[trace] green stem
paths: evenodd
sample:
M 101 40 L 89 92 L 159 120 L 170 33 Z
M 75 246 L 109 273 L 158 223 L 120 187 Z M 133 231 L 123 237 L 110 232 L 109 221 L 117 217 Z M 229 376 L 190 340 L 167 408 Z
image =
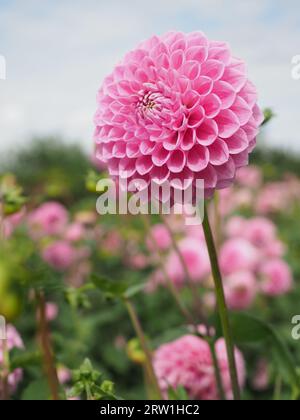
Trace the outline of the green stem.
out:
M 194 302 L 194 308 L 196 312 L 200 322 L 206 325 L 208 324 L 206 317 L 202 310 L 202 303 L 199 297 L 199 291 L 194 281 L 192 279 L 188 267 L 180 249 L 177 243 L 175 235 L 166 217 L 162 216 L 162 220 L 165 226 L 169 233 L 172 243 L 173 248 L 176 253 L 178 257 L 185 274 L 186 280 L 191 290 L 193 296 Z
M 204 214 L 203 227 L 205 236 L 210 259 L 213 277 L 215 285 L 215 291 L 217 300 L 217 304 L 222 326 L 224 338 L 225 339 L 232 386 L 233 394 L 235 400 L 240 400 L 241 398 L 238 380 L 237 368 L 234 353 L 233 333 L 230 326 L 229 315 L 226 303 L 224 289 L 215 245 L 212 232 L 209 221 L 207 209 L 205 204 L 204 209 Z
M 216 247 L 218 251 L 221 241 L 221 235 L 222 237 L 221 230 L 221 218 L 219 204 L 220 200 L 220 196 L 218 192 L 215 192 L 214 199 L 214 208 L 215 228 L 215 237 Z
M 281 398 L 282 388 L 282 380 L 281 375 L 279 375 L 276 377 L 274 391 L 274 395 L 273 400 L 278 401 L 279 401 L 283 398 Z
M 87 382 L 85 385 L 85 389 L 88 402 L 89 401 L 93 401 L 94 399 L 94 398 L 91 391 L 90 386 Z
M 5 223 L 4 225 L 5 219 L 3 207 L 2 201 L 0 195 L 0 241 L 4 243 L 5 239 Z
M 2 342 L 3 363 L 3 365 L 0 372 L 1 387 L 1 391 L 0 400 L 9 400 L 9 391 L 8 378 L 10 370 L 9 349 L 8 351 L 7 343 L 7 339 L 3 339 Z
M 164 276 L 169 290 L 177 306 L 181 313 L 188 323 L 195 324 L 192 316 L 190 312 L 186 307 L 184 303 L 181 301 L 181 297 L 179 293 L 171 279 L 165 267 L 164 261 L 160 251 L 156 248 L 154 239 L 153 235 L 151 231 L 151 226 L 148 215 L 144 215 L 143 220 L 146 230 L 146 231 L 149 236 L 154 247 L 153 246 L 158 262 L 159 268 L 162 272 Z
M 226 398 L 223 386 L 221 374 L 216 352 L 215 347 L 215 343 L 213 339 L 209 338 L 208 341 L 210 348 L 214 369 L 216 381 L 219 397 L 222 401 L 226 400 Z
M 43 355 L 45 374 L 46 374 L 52 399 L 55 400 L 59 400 L 59 382 L 56 369 L 55 362 L 54 354 L 52 349 L 52 345 L 46 317 L 46 305 L 45 298 L 43 292 L 37 292 L 37 297 L 38 313 L 37 313 L 39 328 L 39 335 L 42 353 Z
M 156 377 L 152 362 L 152 355 L 150 350 L 149 350 L 146 338 L 134 307 L 130 300 L 127 298 L 125 298 L 124 301 L 133 326 L 139 340 L 144 353 L 146 358 L 146 363 L 145 365 L 149 378 L 150 379 L 156 394 L 157 398 L 162 400 L 163 399 L 160 388 L 158 384 L 157 377 Z

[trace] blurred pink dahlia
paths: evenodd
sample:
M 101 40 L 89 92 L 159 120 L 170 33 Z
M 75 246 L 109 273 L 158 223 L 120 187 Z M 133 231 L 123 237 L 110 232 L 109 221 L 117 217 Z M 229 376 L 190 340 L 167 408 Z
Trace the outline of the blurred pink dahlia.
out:
M 162 224 L 157 224 L 151 228 L 151 233 L 147 239 L 146 244 L 148 248 L 151 251 L 155 251 L 153 250 L 157 249 L 164 251 L 167 250 L 171 247 L 172 241 L 170 233 L 166 227 Z
M 278 296 L 283 295 L 287 293 L 292 289 L 293 285 L 293 279 L 290 267 L 288 265 L 285 261 L 278 259 L 274 259 L 268 261 L 263 264 L 261 268 L 260 273 L 262 277 L 261 289 L 263 293 L 269 296 Z
M 97 97 L 98 107 L 94 120 L 96 127 L 94 136 L 96 144 L 96 158 L 107 164 L 110 175 L 116 179 L 125 179 L 129 182 L 141 179 L 145 181 L 141 189 L 153 181 L 160 186 L 168 180 L 175 191 L 197 186 L 195 181 L 203 179 L 206 196 L 212 194 L 214 190 L 226 187 L 233 182 L 237 169 L 248 164 L 248 154 L 254 149 L 259 127 L 263 120 L 263 115 L 257 104 L 257 95 L 255 87 L 247 78 L 246 66 L 244 62 L 232 56 L 229 46 L 226 42 L 209 41 L 202 32 L 185 33 L 170 32 L 160 37 L 155 36 L 143 42 L 134 50 L 128 53 L 110 75 L 106 77 Z
M 42 237 L 46 235 L 58 235 L 62 233 L 66 226 L 68 222 L 69 217 L 68 212 L 64 206 L 57 202 L 46 202 L 32 212 L 29 216 L 28 220 L 30 235 L 34 238 L 38 238 Z
M 192 281 L 200 284 L 209 275 L 211 267 L 208 252 L 206 247 L 204 241 L 191 237 L 187 237 L 179 242 L 178 246 L 183 260 L 186 266 Z M 171 281 L 178 287 L 184 286 L 186 278 L 184 267 L 176 251 L 173 251 L 166 260 L 166 271 Z
M 198 337 L 191 335 L 186 335 L 172 342 L 163 345 L 155 352 L 154 359 L 154 367 L 159 383 L 159 385 L 166 399 L 169 388 L 176 389 L 180 386 L 184 387 L 191 399 L 202 400 L 218 400 L 218 392 L 216 383 L 212 358 L 210 349 L 208 343 L 204 340 Z M 232 391 L 225 343 L 223 339 L 219 339 L 215 346 L 224 390 L 228 399 L 232 399 Z M 245 382 L 245 365 L 243 356 L 239 350 L 235 348 L 235 355 L 237 366 L 240 386 L 243 386 Z
M 257 285 L 255 276 L 252 272 L 244 271 L 240 271 L 232 274 L 225 279 L 225 291 L 226 299 L 229 309 L 234 310 L 242 310 L 249 309 L 252 305 L 255 299 L 257 292 Z
M 47 246 L 43 251 L 42 256 L 43 260 L 53 268 L 59 271 L 64 271 L 70 268 L 70 267 L 75 261 L 77 256 L 75 250 L 69 242 L 63 241 L 57 241 Z

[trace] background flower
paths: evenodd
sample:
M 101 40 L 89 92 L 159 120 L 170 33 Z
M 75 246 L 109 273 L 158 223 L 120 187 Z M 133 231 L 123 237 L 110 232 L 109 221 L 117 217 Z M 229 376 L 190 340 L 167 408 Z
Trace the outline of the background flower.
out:
M 175 390 L 180 386 L 184 387 L 191 399 L 204 400 L 215 400 L 219 398 L 214 374 L 214 369 L 210 349 L 208 343 L 202 339 L 191 335 L 186 335 L 172 342 L 163 345 L 156 350 L 154 357 L 154 368 L 159 381 L 159 384 L 166 398 L 169 390 L 167 389 L 172 388 Z M 232 394 L 228 363 L 224 340 L 220 338 L 215 346 L 223 383 L 224 390 L 228 398 L 232 398 Z M 235 353 L 240 386 L 243 387 L 245 380 L 245 368 L 243 356 L 236 348 Z
M 30 230 L 31 235 L 34 237 L 42 237 L 45 235 L 56 235 L 61 234 L 67 224 L 68 220 L 68 213 L 65 207 L 59 203 L 55 202 L 47 202 L 39 207 L 30 214 L 28 219 Z
M 9 324 L 6 329 L 7 339 L 7 349 L 10 353 L 14 349 L 23 349 L 24 345 L 21 337 L 15 327 Z M 9 390 L 10 394 L 13 394 L 16 390 L 18 385 L 21 381 L 23 377 L 23 373 L 22 369 L 18 368 L 11 372 L 8 376 L 8 380 Z M 3 343 L 0 339 L 0 366 L 3 362 Z M 0 389 L 1 387 L 1 381 L 0 383 Z

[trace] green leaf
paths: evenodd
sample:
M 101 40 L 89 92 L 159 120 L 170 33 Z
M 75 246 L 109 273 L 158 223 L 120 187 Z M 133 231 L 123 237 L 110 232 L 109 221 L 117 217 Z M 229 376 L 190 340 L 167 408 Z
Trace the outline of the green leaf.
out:
M 80 397 L 83 393 L 85 389 L 85 388 L 84 384 L 80 382 L 77 382 L 67 393 L 68 398 L 73 398 Z
M 93 275 L 92 277 L 92 281 L 94 284 L 106 297 L 111 298 L 123 298 L 123 297 L 129 286 L 126 282 L 121 282 L 113 281 L 104 277 Z
M 275 115 L 272 109 L 270 108 L 266 108 L 263 110 L 264 116 L 264 120 L 262 124 L 262 126 L 266 125 L 267 124 L 273 119 Z
M 24 391 L 22 395 L 22 400 L 37 401 L 42 401 L 49 400 L 50 394 L 49 388 L 46 380 L 45 379 L 41 379 L 31 383 Z
M 274 364 L 280 372 L 283 378 L 295 389 L 300 393 L 300 377 L 297 371 L 296 365 L 288 348 L 282 339 L 273 327 L 265 322 L 251 315 L 242 313 L 232 313 L 230 316 L 230 320 L 234 336 L 234 342 L 239 345 L 261 342 L 270 347 L 270 350 L 275 360 Z M 222 336 L 220 325 L 218 327 L 218 335 Z
M 132 284 L 131 282 L 125 281 L 116 281 L 109 279 L 105 277 L 102 277 L 95 275 L 92 276 L 92 281 L 95 286 L 108 298 L 121 299 L 127 299 L 131 298 L 135 296 L 139 293 L 145 289 L 145 283 Z
M 189 400 L 190 399 L 184 387 L 180 386 L 176 389 L 171 388 L 173 387 L 169 387 L 168 392 L 168 399 L 174 401 L 178 400 L 183 401 Z
M 14 350 L 10 358 L 10 368 L 12 371 L 18 368 L 25 368 L 29 366 L 35 366 L 40 365 L 41 361 L 41 356 L 40 352 L 26 352 L 18 350 Z
M 141 292 L 145 289 L 145 283 L 141 283 L 128 287 L 124 295 L 125 298 L 130 299 L 135 296 Z

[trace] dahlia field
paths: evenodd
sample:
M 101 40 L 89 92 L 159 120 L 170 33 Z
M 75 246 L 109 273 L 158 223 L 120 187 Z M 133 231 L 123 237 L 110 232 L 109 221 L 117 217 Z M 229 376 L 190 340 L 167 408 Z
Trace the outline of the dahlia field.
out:
M 0 261 L 0 399 L 6 400 L 300 400 L 300 284 L 300 221 L 300 158 L 264 147 L 265 126 L 272 123 L 273 111 L 259 109 L 259 92 L 248 78 L 246 64 L 235 56 L 227 43 L 209 40 L 202 32 L 187 33 L 170 32 L 144 41 L 124 57 L 103 82 L 98 92 L 95 108 L 93 153 L 89 155 L 77 146 L 56 138 L 34 139 L 30 146 L 12 153 L 0 162 L 1 235 Z M 110 191 L 108 181 L 123 191 L 127 211 L 118 211 L 122 198 Z M 160 208 L 156 211 L 145 211 L 154 200 Z M 102 210 L 106 199 L 116 206 Z M 191 209 L 200 209 L 190 224 Z M 153 182 L 158 188 L 145 196 Z M 180 201 L 186 191 L 191 192 L 186 201 Z M 170 211 L 164 212 L 165 204 L 170 204 Z

